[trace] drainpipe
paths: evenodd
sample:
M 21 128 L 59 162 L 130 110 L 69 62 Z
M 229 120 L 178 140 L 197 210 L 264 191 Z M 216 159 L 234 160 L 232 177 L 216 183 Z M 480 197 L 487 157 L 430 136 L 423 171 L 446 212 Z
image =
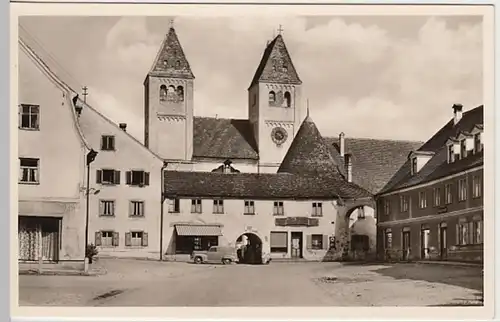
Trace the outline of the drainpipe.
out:
M 164 161 L 161 170 L 161 194 L 160 198 L 161 202 L 160 213 L 160 261 L 163 261 L 163 233 L 164 213 L 164 171 L 167 167 L 168 166 L 168 162 Z

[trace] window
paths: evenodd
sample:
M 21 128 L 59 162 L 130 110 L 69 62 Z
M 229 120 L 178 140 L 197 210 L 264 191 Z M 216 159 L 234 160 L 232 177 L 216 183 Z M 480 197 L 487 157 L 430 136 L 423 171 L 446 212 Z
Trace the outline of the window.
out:
M 218 246 L 218 236 L 176 236 L 175 251 L 176 254 L 190 254 L 194 251 L 207 251 L 210 247 L 214 246 Z
M 387 249 L 392 249 L 392 231 L 391 229 L 387 229 L 385 230 L 384 239 L 384 248 Z
M 286 91 L 284 95 L 284 102 L 286 107 L 291 107 L 291 96 L 290 92 Z
M 168 209 L 169 213 L 179 213 L 180 211 L 180 203 L 179 199 L 175 198 L 173 199 L 168 199 Z
M 178 86 L 177 89 L 177 95 L 178 99 L 180 102 L 184 101 L 184 91 L 183 86 Z
M 276 99 L 276 95 L 274 91 L 270 91 L 269 94 L 269 102 L 270 104 L 275 103 Z
M 38 130 L 39 128 L 39 106 L 37 105 L 33 105 L 21 104 L 20 119 L 20 129 Z
M 417 172 L 417 158 L 415 157 L 413 158 L 412 159 L 412 165 L 411 172 L 412 170 L 412 175 L 415 175 Z
M 460 151 L 461 157 L 462 158 L 463 158 L 467 157 L 466 140 L 464 139 L 465 140 L 461 140 L 460 144 L 460 148 L 461 152 Z
M 458 227 L 459 241 L 459 245 L 465 245 L 469 244 L 469 224 L 466 222 L 461 222 Z
M 144 217 L 145 213 L 145 202 L 143 201 L 130 201 L 129 208 L 130 206 L 129 212 L 129 216 L 132 217 Z
M 20 176 L 19 181 L 23 183 L 39 183 L 39 159 L 31 158 L 20 158 Z
M 246 200 L 248 201 L 244 201 L 244 214 L 252 215 L 255 214 L 255 210 L 254 201 L 250 201 Z
M 316 250 L 324 249 L 323 248 L 323 235 L 319 234 L 315 234 L 311 235 L 311 249 Z
M 119 244 L 119 234 L 118 232 L 110 231 L 100 231 L 95 233 L 95 244 L 96 246 L 109 247 L 118 246 Z
M 270 235 L 270 249 L 271 253 L 287 253 L 288 249 L 287 247 L 288 243 L 288 236 L 287 232 L 271 232 Z
M 427 207 L 427 196 L 426 191 L 420 191 L 419 194 L 419 206 L 422 210 L 423 209 Z
M 273 213 L 275 215 L 284 215 L 284 206 L 282 201 L 276 201 L 274 202 Z
M 473 179 L 473 193 L 472 197 L 475 198 L 481 197 L 482 193 L 482 186 L 481 177 L 479 176 L 474 176 Z
M 482 149 L 482 147 L 480 133 L 478 133 L 474 135 L 474 152 L 476 153 L 481 151 Z
M 222 199 L 217 199 L 213 201 L 213 213 L 216 214 L 223 214 L 224 212 L 224 204 Z
M 143 247 L 148 246 L 148 235 L 146 232 L 140 231 L 134 231 L 130 232 L 125 233 L 125 246 L 139 247 Z
M 448 148 L 448 163 L 452 163 L 454 160 L 454 147 L 453 145 L 449 145 Z
M 102 216 L 114 216 L 115 214 L 115 201 L 111 200 L 100 200 L 99 203 L 99 215 Z
M 322 203 L 320 202 L 315 202 L 313 203 L 312 204 L 312 216 L 315 217 L 321 217 L 323 215 L 322 212 Z
M 202 213 L 202 200 L 200 199 L 192 199 L 191 202 L 191 213 Z
M 150 176 L 149 172 L 146 172 L 142 170 L 134 170 L 130 171 L 126 171 L 126 182 L 128 185 L 135 186 L 140 186 L 140 187 L 149 185 L 149 176 Z
M 111 169 L 103 169 L 101 170 L 97 170 L 96 177 L 96 182 L 99 184 L 103 184 L 116 185 L 120 184 L 120 171 L 115 170 Z
M 453 202 L 452 193 L 452 184 L 446 184 L 445 187 L 445 203 L 447 204 L 451 204 Z
M 166 101 L 167 97 L 167 89 L 165 85 L 161 85 L 160 88 L 160 101 Z M 166 64 L 166 61 L 165 62 Z
M 473 241 L 471 241 L 475 244 L 480 244 L 483 242 L 482 237 L 482 228 L 483 222 L 481 221 L 473 221 L 472 229 L 473 237 Z
M 167 101 L 174 102 L 176 101 L 177 97 L 176 89 L 173 85 L 169 85 L 167 91 L 167 98 L 166 96 Z
M 438 207 L 439 206 L 441 205 L 441 188 L 434 188 L 433 192 L 434 198 L 434 206 Z
M 103 135 L 101 138 L 101 150 L 107 151 L 111 151 L 115 150 L 115 137 L 113 136 L 107 135 Z
M 460 179 L 458 182 L 458 188 L 459 192 L 458 193 L 458 197 L 459 201 L 465 201 L 467 198 L 467 183 L 466 179 Z
M 403 212 L 404 212 L 408 211 L 409 205 L 409 197 L 404 195 L 403 195 L 401 196 L 400 197 L 400 211 Z
M 391 212 L 390 201 L 388 200 L 384 200 L 384 213 L 385 215 L 389 215 Z

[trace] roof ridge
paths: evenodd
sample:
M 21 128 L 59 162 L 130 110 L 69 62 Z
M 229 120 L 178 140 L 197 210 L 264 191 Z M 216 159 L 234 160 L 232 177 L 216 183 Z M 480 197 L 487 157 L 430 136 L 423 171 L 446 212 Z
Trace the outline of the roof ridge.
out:
M 378 141 L 393 142 L 412 143 L 425 143 L 425 141 L 411 140 L 390 139 L 369 138 L 365 137 L 347 137 L 346 135 L 345 139 L 368 140 Z M 334 139 L 338 139 L 338 137 L 332 136 L 324 136 L 324 138 Z

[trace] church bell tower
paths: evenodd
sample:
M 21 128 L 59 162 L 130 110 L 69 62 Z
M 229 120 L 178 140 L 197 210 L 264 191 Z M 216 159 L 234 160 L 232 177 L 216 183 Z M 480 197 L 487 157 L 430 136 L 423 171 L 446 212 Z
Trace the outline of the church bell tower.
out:
M 166 160 L 191 160 L 192 156 L 193 134 L 193 102 L 194 76 L 173 26 L 172 25 L 163 41 L 152 66 L 144 82 L 145 103 L 144 107 L 145 117 L 144 136 L 145 146 Z
M 253 127 L 259 152 L 259 165 L 262 172 L 274 172 L 282 161 L 290 146 L 302 120 L 301 91 L 302 83 L 293 64 L 280 30 L 279 34 L 268 44 L 248 90 L 249 100 L 249 119 Z

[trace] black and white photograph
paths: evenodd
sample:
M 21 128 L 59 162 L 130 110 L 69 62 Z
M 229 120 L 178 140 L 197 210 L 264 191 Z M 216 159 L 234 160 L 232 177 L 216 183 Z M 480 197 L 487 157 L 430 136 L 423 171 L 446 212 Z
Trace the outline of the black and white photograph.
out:
M 13 19 L 12 109 L 17 150 L 15 208 L 12 247 L 18 285 L 15 299 L 19 316 L 37 307 L 49 308 L 96 307 L 105 308 L 134 307 L 143 313 L 154 307 L 184 307 L 236 308 L 236 315 L 259 308 L 301 307 L 346 308 L 377 307 L 389 311 L 396 307 L 482 309 L 492 314 L 493 293 L 485 290 L 493 279 L 493 67 L 493 17 L 489 6 L 416 7 L 414 14 L 407 6 L 375 6 L 372 14 L 360 6 L 296 8 L 284 5 L 236 6 L 196 10 L 195 6 L 149 5 L 120 11 L 120 5 L 81 4 L 82 11 L 62 3 L 60 13 L 39 3 L 40 12 L 21 3 Z

